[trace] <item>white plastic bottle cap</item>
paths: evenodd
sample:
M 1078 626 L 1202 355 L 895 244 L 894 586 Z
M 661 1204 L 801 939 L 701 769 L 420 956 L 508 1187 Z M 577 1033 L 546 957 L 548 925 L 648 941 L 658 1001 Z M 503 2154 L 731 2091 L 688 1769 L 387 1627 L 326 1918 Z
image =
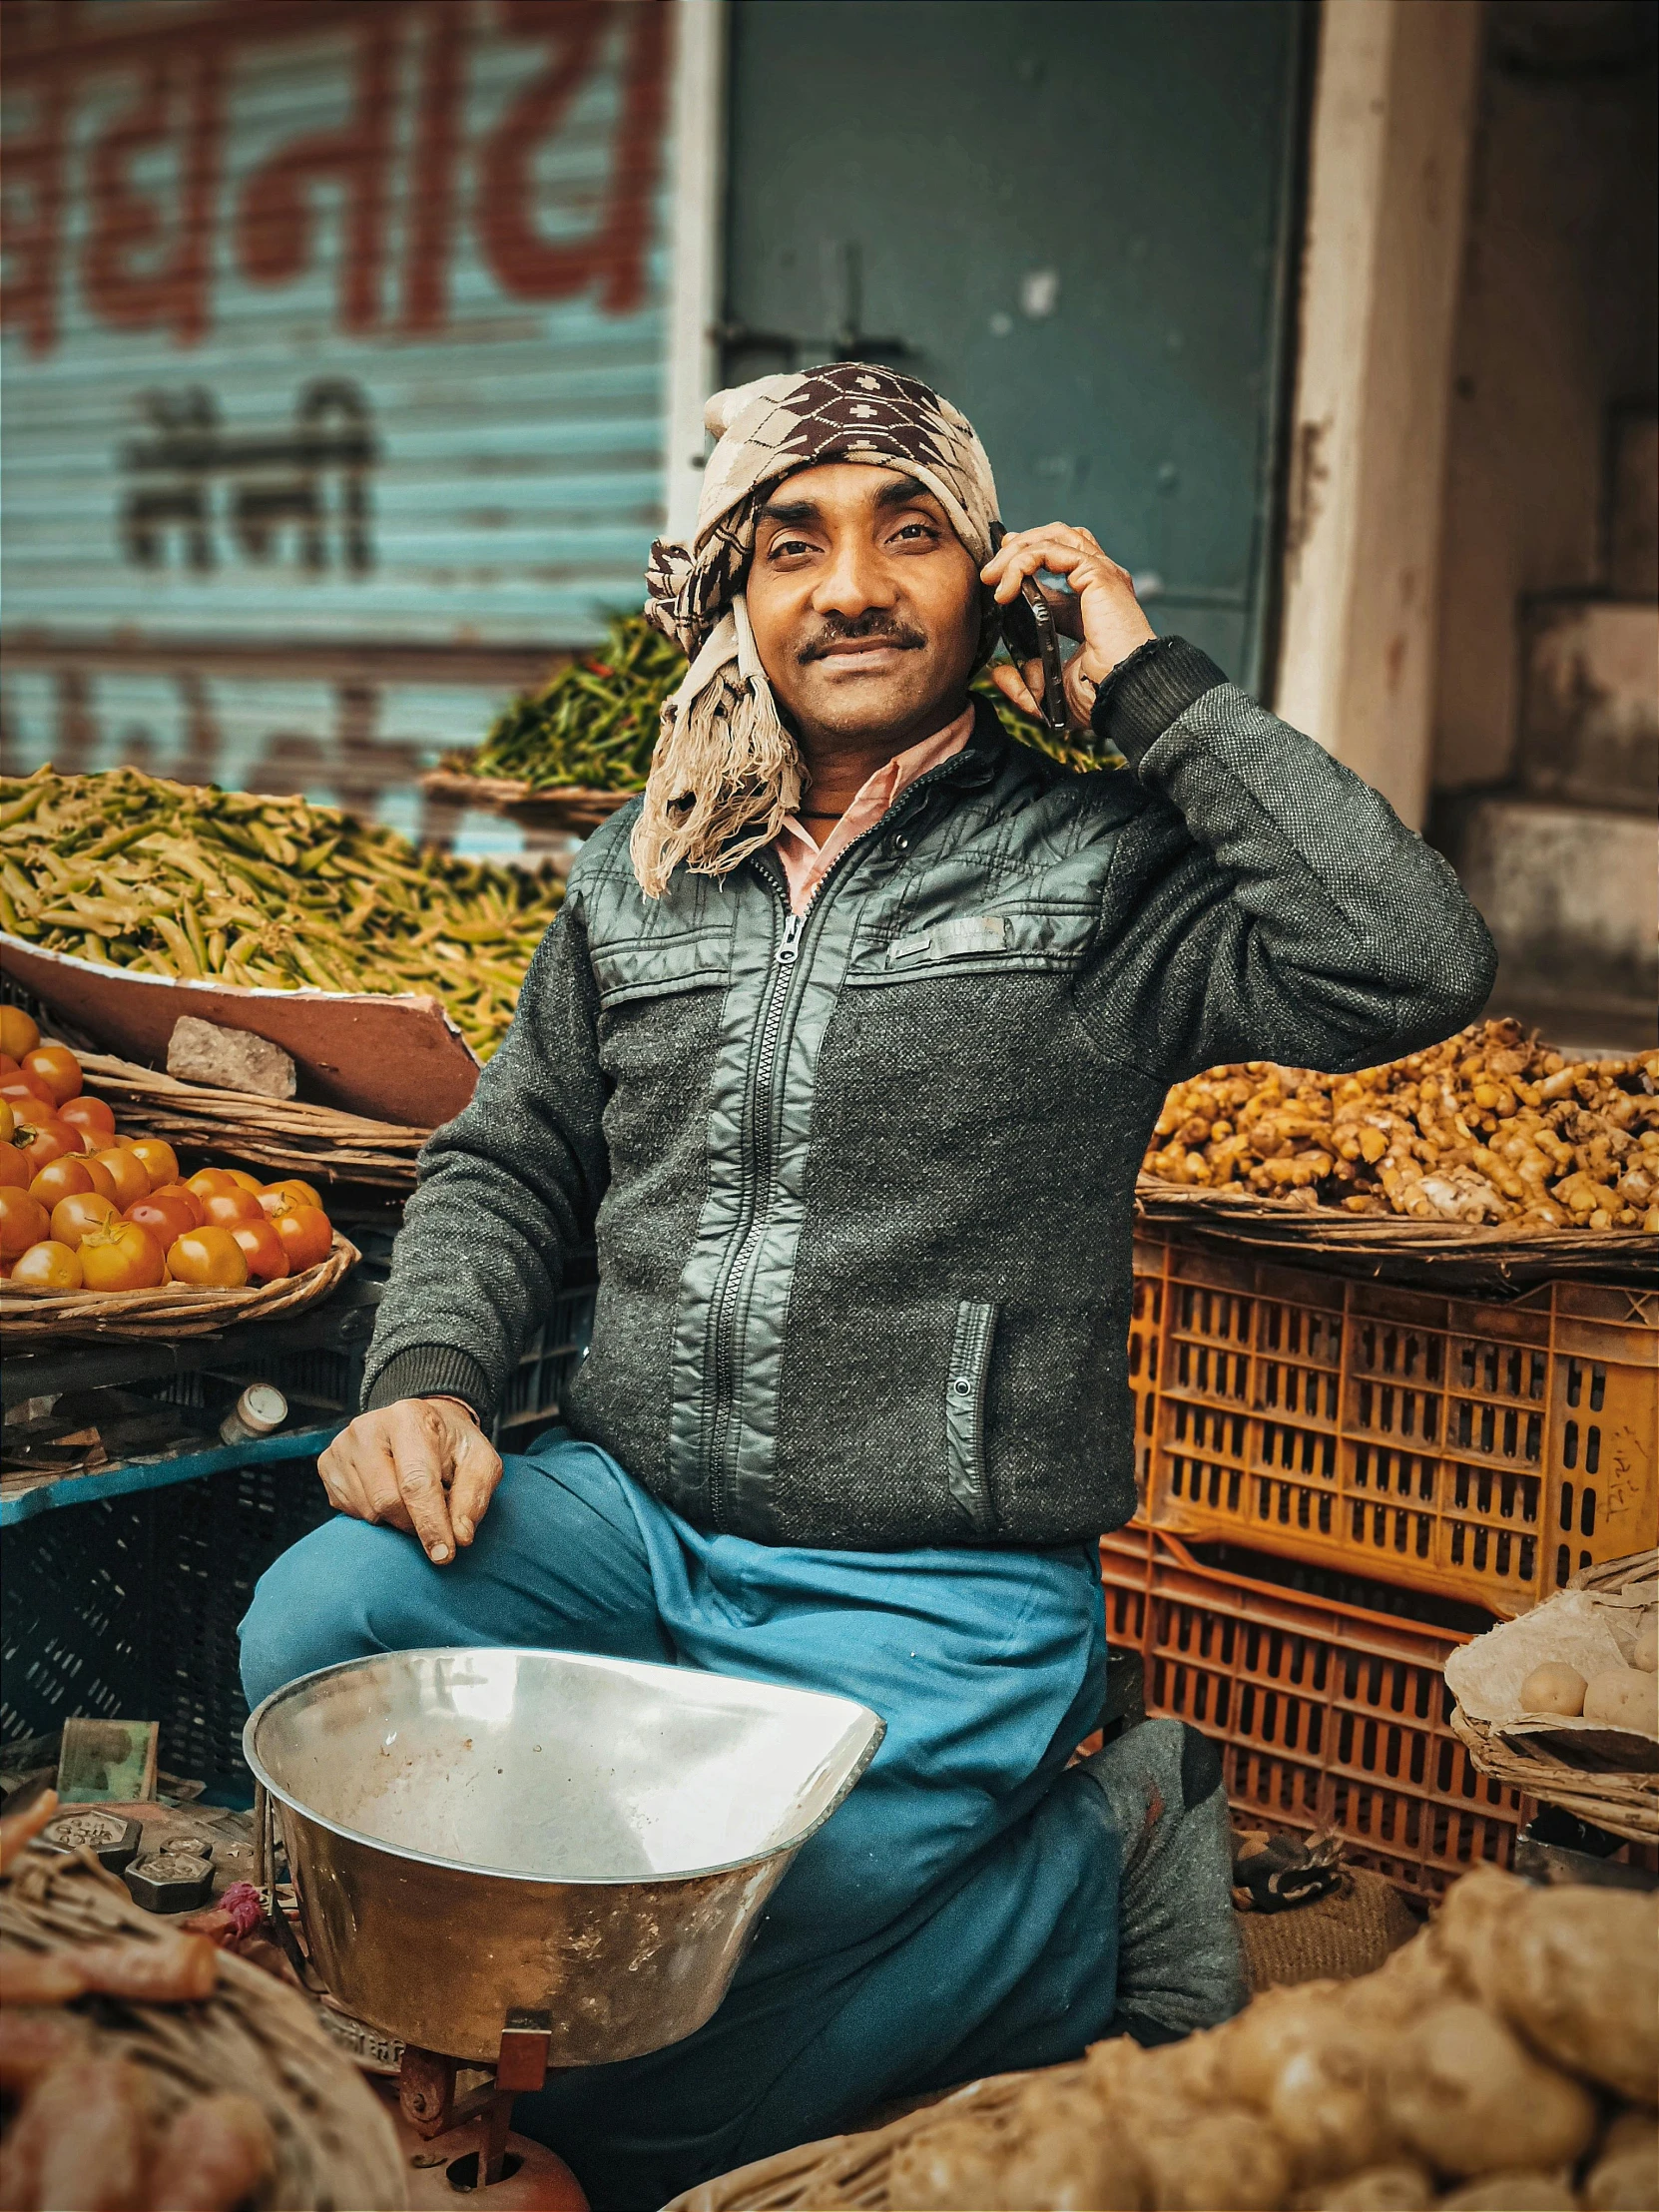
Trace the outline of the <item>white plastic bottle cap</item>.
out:
M 288 1406 L 284 1394 L 272 1383 L 259 1382 L 248 1385 L 241 1393 L 234 1408 L 221 1423 L 221 1436 L 228 1444 L 268 1435 L 281 1426 L 288 1414 Z

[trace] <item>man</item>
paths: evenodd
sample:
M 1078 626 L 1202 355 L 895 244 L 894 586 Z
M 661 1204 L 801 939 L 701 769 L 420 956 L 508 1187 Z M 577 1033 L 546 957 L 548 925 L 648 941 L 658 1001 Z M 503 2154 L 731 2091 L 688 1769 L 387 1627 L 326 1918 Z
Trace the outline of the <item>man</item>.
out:
M 677 2049 L 557 2083 L 532 2117 L 605 2206 L 648 2206 L 706 2174 L 836 2127 L 888 2096 L 1071 2056 L 1113 2027 L 1155 2039 L 1223 2018 L 1242 1998 L 1218 1759 L 1201 1737 L 1159 1721 L 1068 1768 L 1101 1711 L 1105 1638 L 1094 1541 L 1135 1507 L 1125 1360 L 1133 1178 L 1168 1084 L 1212 1062 L 1249 1056 L 1351 1069 L 1435 1041 L 1479 1010 L 1492 976 L 1491 944 L 1448 870 L 1356 777 L 1249 701 L 1194 647 L 1152 635 L 1126 576 L 1080 528 L 1001 533 L 987 458 L 961 415 L 893 370 L 842 363 L 721 395 L 695 546 L 653 549 L 650 613 L 692 656 L 643 795 L 589 840 L 474 1103 L 430 1142 L 378 1320 L 362 1413 L 320 1462 L 339 1514 L 272 1568 L 243 1629 L 248 1695 L 358 1653 L 423 1644 L 532 1643 L 706 1667 L 857 1697 L 888 1729 L 871 1771 L 795 1864 L 716 2018 Z M 1016 590 L 1040 571 L 1063 579 L 1074 718 L 1129 765 L 1077 776 L 1013 742 L 967 692 Z M 481 1433 L 573 1248 L 597 1238 L 596 1331 L 561 1432 L 503 1465 Z

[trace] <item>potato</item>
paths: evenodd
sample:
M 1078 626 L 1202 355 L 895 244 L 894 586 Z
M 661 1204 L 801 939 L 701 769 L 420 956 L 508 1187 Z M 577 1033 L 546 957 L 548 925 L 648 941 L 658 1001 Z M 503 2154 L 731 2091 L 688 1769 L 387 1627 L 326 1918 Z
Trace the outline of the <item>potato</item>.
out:
M 1523 1712 L 1576 1716 L 1583 1711 L 1586 1679 L 1578 1670 L 1563 1662 L 1550 1661 L 1535 1667 L 1522 1684 L 1519 1695 Z
M 1494 1947 L 1480 1991 L 1535 2049 L 1551 2060 L 1640 2104 L 1651 2106 L 1659 2095 L 1659 1907 L 1653 1897 L 1629 1891 L 1577 1886 L 1531 1890 L 1521 1884 L 1524 1895 L 1504 1942 Z
M 1566 2171 L 1503 2168 L 1464 2185 L 1439 2199 L 1440 2212 L 1575 2212 L 1575 2201 Z
M 1217 2072 L 1220 2094 L 1265 2111 L 1285 2061 L 1294 2052 L 1314 2047 L 1337 2014 L 1344 1984 L 1323 1980 L 1265 1990 L 1219 2033 Z
M 1638 1631 L 1630 1658 L 1630 1664 L 1633 1669 L 1651 1673 L 1659 1670 L 1659 1614 L 1649 1612 L 1644 1615 L 1643 1624 Z
M 959 2118 L 930 2127 L 897 2146 L 891 2155 L 888 2186 L 889 2202 L 923 2212 L 999 2212 L 1009 2202 L 1002 2192 L 1004 2143 L 982 2119 Z
M 1448 1893 L 1431 1927 L 1429 1939 L 1466 1984 L 1469 1992 L 1489 2001 L 1493 1957 L 1503 1945 L 1514 1917 L 1533 1893 L 1524 1881 L 1494 1869 L 1482 1869 L 1459 1880 Z
M 1308 2183 L 1382 2162 L 1398 2147 L 1383 2103 L 1382 2076 L 1386 2039 L 1353 2021 L 1334 2022 L 1319 2042 L 1290 2052 L 1283 2062 L 1267 2102 L 1267 2117 L 1290 2150 L 1300 2179 Z
M 1427 2212 L 1434 2202 L 1433 2184 L 1425 2168 L 1409 2161 L 1370 2167 L 1310 2190 L 1297 2199 L 1299 2212 Z
M 1622 1667 L 1606 1670 L 1591 1677 L 1584 1692 L 1583 1713 L 1584 1721 L 1635 1730 L 1650 1736 L 1659 1736 L 1659 1689 L 1653 1676 L 1641 1669 Z
M 1500 2169 L 1551 2167 L 1577 2158 L 1595 2137 L 1597 2106 L 1581 2085 L 1535 2059 L 1507 2027 L 1473 2003 L 1441 2004 L 1398 2035 L 1386 2066 L 1386 2112 L 1404 2142 L 1445 2175 L 1473 2178 Z
M 1659 2127 L 1651 2116 L 1628 2109 L 1611 2122 L 1580 2189 L 1585 2212 L 1652 2212 L 1659 2199 Z
M 1396 2027 L 1410 2022 L 1437 2003 L 1466 1997 L 1474 1993 L 1465 1971 L 1443 1939 L 1439 1924 L 1435 1924 L 1391 1953 L 1378 1969 L 1342 1987 L 1344 2013 L 1378 2027 Z M 1480 1878 L 1471 1876 L 1458 1885 L 1453 1897 Z
M 1253 2113 L 1226 2107 L 1196 2114 L 1179 2130 L 1149 2131 L 1136 2144 L 1151 2184 L 1149 2200 L 1156 2212 L 1213 2212 L 1224 2205 L 1232 2212 L 1270 2212 L 1284 2203 L 1291 2185 L 1291 2161 L 1272 2129 Z M 890 2191 L 888 2201 L 903 2202 Z

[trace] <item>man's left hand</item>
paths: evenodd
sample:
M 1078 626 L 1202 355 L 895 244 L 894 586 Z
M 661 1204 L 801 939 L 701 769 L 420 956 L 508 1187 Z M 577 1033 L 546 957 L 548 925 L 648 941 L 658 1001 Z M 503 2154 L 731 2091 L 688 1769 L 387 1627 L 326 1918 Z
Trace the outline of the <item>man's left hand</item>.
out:
M 1079 729 L 1088 727 L 1096 692 L 1117 665 L 1155 635 L 1137 601 L 1129 573 L 1106 555 L 1088 529 L 1057 522 L 1008 534 L 980 574 L 1000 605 L 1010 603 L 1026 580 L 1045 572 L 1064 578 L 1067 590 L 1042 587 L 1062 633 L 1080 641 L 1081 650 L 1065 664 L 1065 689 L 1072 720 Z M 1028 713 L 1039 713 L 1040 664 L 1032 661 L 1022 672 L 1010 663 L 992 664 L 992 679 L 1015 706 Z

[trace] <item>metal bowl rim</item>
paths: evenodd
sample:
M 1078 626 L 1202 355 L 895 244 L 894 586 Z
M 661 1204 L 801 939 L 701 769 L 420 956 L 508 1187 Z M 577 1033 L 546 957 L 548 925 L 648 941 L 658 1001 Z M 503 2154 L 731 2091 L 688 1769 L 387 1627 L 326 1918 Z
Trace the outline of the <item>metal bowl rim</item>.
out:
M 519 1646 L 435 1646 L 372 1654 L 310 1671 L 276 1688 L 251 1713 L 243 1731 L 244 1756 L 257 1782 L 274 1798 L 301 1818 L 352 1844 L 403 1860 L 454 1873 L 559 1888 L 623 1889 L 686 1883 L 766 1865 L 783 1854 L 799 1851 L 838 1808 L 866 1770 L 883 1740 L 887 1724 L 871 1709 L 831 1691 L 801 1691 L 794 1694 L 820 1697 L 864 1715 L 873 1727 L 868 1741 L 830 1803 L 805 1829 L 763 1852 L 708 1867 L 642 1877 L 600 1877 L 539 1874 L 474 1865 L 391 1844 L 355 1831 L 307 1807 L 272 1779 L 255 1747 L 256 1730 L 267 1712 L 299 1689 L 389 1658 L 430 1658 L 473 1652 L 532 1657 L 554 1657 L 680 1676 L 696 1675 L 763 1688 L 784 1687 L 700 1669 L 667 1666 L 654 1662 L 611 1659 L 608 1655 Z

